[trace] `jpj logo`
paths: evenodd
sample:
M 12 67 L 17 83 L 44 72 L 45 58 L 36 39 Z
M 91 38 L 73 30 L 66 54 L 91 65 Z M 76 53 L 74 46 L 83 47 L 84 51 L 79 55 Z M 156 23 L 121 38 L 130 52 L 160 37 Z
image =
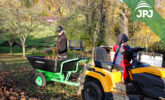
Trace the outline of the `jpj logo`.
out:
M 146 1 L 142 0 L 138 3 L 138 4 L 134 10 L 135 11 L 137 11 L 136 16 L 138 18 L 147 18 L 145 17 L 152 18 L 153 16 L 153 12 L 154 12 L 152 8 Z

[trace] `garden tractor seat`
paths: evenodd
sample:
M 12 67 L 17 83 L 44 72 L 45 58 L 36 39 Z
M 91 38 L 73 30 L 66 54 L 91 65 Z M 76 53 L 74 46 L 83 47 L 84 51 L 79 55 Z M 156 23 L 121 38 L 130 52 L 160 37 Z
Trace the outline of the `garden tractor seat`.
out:
M 94 51 L 94 56 L 95 66 L 101 68 L 108 69 L 106 70 L 111 70 L 113 65 L 112 62 L 108 61 L 107 60 L 107 53 L 105 49 L 100 47 L 96 47 Z

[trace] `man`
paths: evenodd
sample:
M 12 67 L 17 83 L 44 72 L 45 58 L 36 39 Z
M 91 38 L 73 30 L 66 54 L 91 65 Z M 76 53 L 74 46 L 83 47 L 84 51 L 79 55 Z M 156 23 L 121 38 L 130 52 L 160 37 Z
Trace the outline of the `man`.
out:
M 59 58 L 67 58 L 67 37 L 66 39 L 64 28 L 62 26 L 58 26 L 57 30 L 58 34 L 57 41 L 58 55 Z
M 127 36 L 125 35 L 127 34 L 119 34 L 117 38 L 118 42 L 113 46 L 113 50 L 115 53 L 115 57 L 113 63 L 115 65 L 122 66 L 124 69 L 123 78 L 125 83 L 128 83 L 129 81 L 129 75 L 127 69 L 127 68 L 131 66 L 131 64 L 129 63 L 131 59 L 129 57 L 126 52 L 129 48 L 130 49 L 129 45 L 127 43 L 128 39 L 129 40 Z

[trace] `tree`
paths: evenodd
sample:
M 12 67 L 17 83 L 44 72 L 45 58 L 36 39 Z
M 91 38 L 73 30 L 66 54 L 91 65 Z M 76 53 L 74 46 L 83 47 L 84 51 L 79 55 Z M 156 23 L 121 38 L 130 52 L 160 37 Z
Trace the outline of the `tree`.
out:
M 16 39 L 17 37 L 15 28 L 16 26 L 16 24 L 13 19 L 14 19 L 12 13 L 11 15 L 10 10 L 12 9 L 8 8 L 4 7 L 6 8 L 1 8 L 0 11 L 1 20 L 0 18 L 1 22 L 0 28 L 2 35 L 1 33 L 1 37 L 8 41 L 10 48 L 10 53 L 12 56 L 13 52 L 12 49 L 13 43 Z
M 23 54 L 23 57 L 25 57 L 26 52 L 25 47 L 26 47 L 25 43 L 26 45 L 26 40 L 29 34 L 34 31 L 38 27 L 39 23 L 37 23 L 38 18 L 37 15 L 35 15 L 30 11 L 27 9 L 26 8 L 22 9 L 15 8 L 15 12 L 17 24 L 18 32 L 18 36 L 21 42 Z
M 11 15 L 12 15 L 13 19 L 12 20 L 8 20 L 8 22 L 11 27 L 9 27 L 10 32 L 10 34 L 12 30 L 12 34 L 13 33 L 15 37 L 16 35 L 18 39 L 19 38 L 20 41 L 22 46 L 23 56 L 24 58 L 25 56 L 26 51 L 25 49 L 26 45 L 24 44 L 26 44 L 26 40 L 29 34 L 37 28 L 40 23 L 38 21 L 40 17 L 38 17 L 38 12 L 36 15 L 37 10 L 36 8 L 34 9 L 30 8 L 32 9 L 28 9 L 25 7 L 20 7 L 16 5 L 15 4 L 15 3 L 8 1 L 6 1 L 6 2 L 3 7 L 5 8 L 3 9 L 9 8 L 9 10 L 6 14 L 6 16 Z M 15 27 L 12 27 L 13 26 Z

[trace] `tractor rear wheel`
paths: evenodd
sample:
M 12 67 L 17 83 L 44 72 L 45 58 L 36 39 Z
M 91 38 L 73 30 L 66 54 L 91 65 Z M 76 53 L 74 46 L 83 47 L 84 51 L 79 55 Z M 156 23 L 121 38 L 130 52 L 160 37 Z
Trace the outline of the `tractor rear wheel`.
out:
M 87 81 L 86 83 L 85 81 L 84 88 L 82 91 L 82 96 L 83 100 L 103 100 L 104 98 L 103 90 L 101 86 L 98 81 Z
M 46 78 L 44 74 L 37 72 L 35 75 L 35 84 L 38 86 L 42 87 L 46 86 Z

